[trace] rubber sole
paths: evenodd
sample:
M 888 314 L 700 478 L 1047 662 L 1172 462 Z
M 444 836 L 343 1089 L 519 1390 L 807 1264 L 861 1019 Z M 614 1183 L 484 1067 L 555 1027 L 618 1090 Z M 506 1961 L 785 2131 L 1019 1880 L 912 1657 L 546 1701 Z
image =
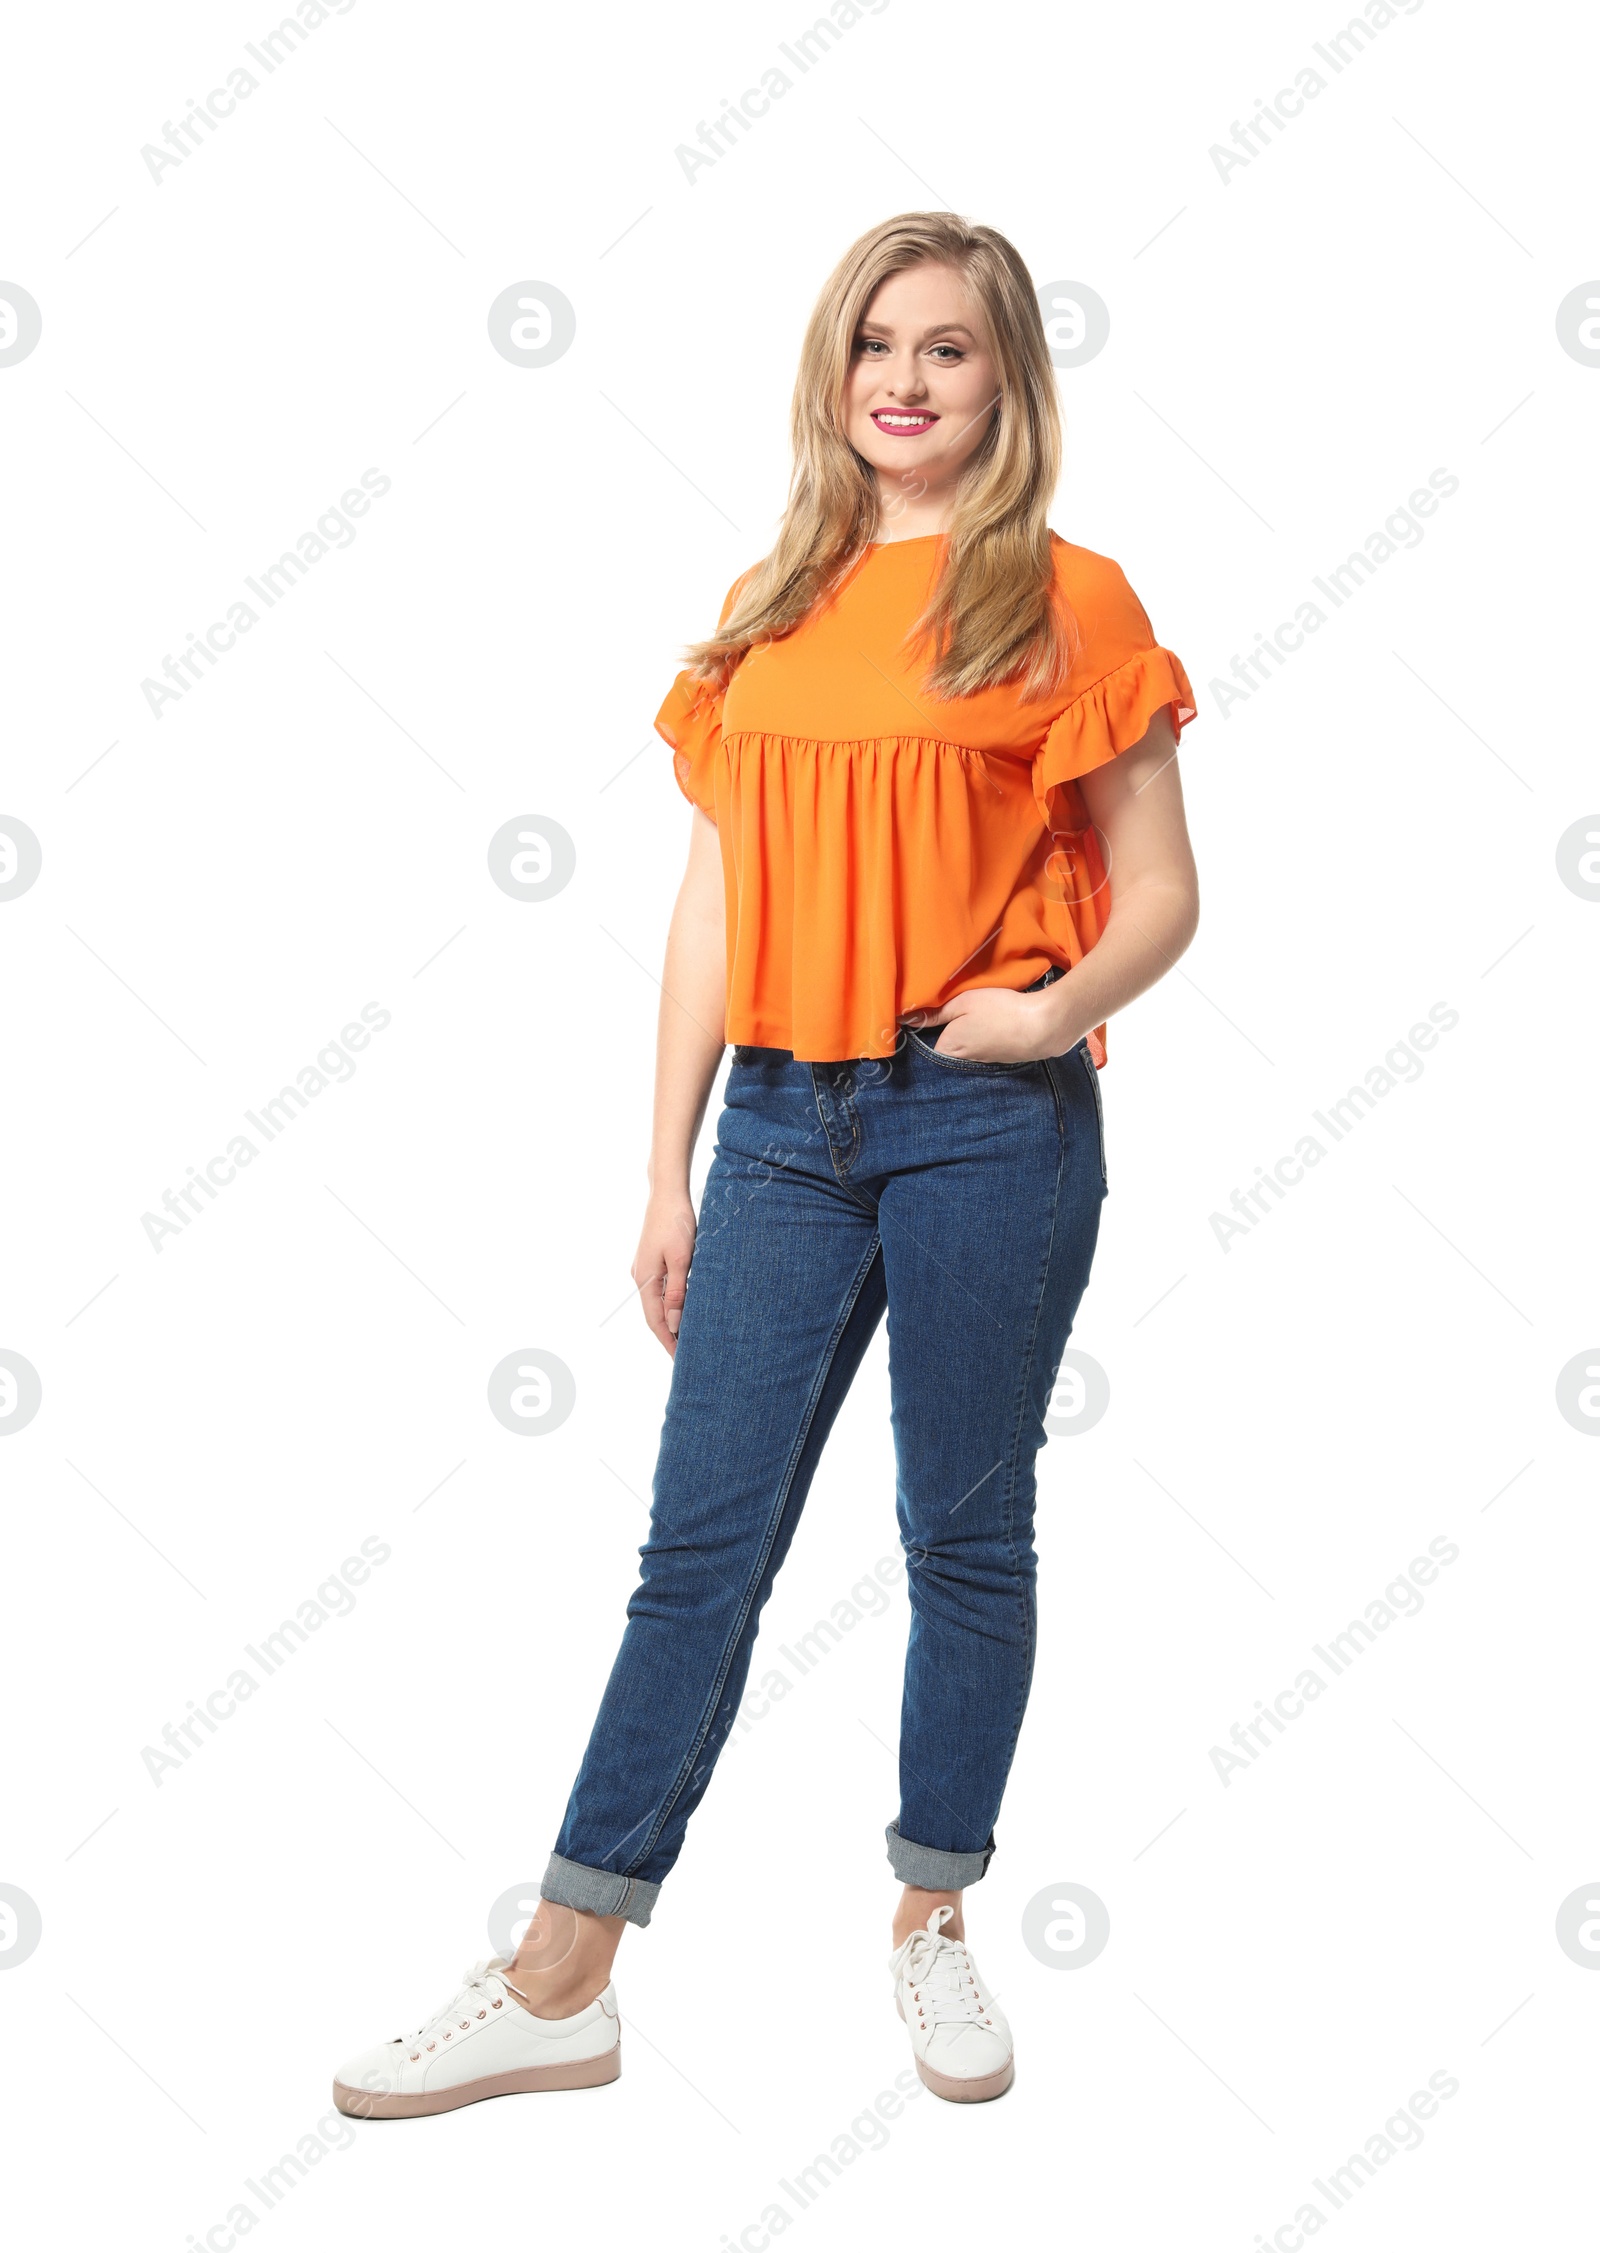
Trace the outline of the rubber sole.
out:
M 965 2078 L 944 2075 L 929 2067 L 914 2053 L 914 2062 L 918 2075 L 925 2087 L 946 2101 L 959 2102 L 982 2102 L 998 2098 L 1010 2088 L 1015 2078 L 1014 2058 L 1008 2058 L 1004 2067 L 987 2076 Z M 903 2021 L 906 2015 L 897 1996 L 896 2008 Z
M 988 2076 L 963 2079 L 940 2074 L 928 2067 L 920 2059 L 915 2061 L 919 2078 L 929 2090 L 947 2101 L 960 2102 L 987 2102 L 1002 2095 L 1012 2086 L 1014 2078 L 1014 2060 L 1008 2060 L 1004 2068 Z
M 558 2064 L 532 2067 L 479 2078 L 435 2091 L 398 2094 L 383 2094 L 359 2090 L 335 2080 L 332 2085 L 334 2103 L 340 2111 L 354 2117 L 372 2119 L 425 2117 L 498 2096 L 601 2085 L 618 2079 L 621 2067 L 619 2042 L 597 2057 Z

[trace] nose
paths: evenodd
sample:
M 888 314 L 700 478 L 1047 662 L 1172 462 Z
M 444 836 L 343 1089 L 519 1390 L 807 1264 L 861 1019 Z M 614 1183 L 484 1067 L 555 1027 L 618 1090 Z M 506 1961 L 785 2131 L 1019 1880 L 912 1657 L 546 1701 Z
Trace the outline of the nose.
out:
M 919 397 L 925 393 L 926 385 L 924 374 L 914 356 L 899 375 L 892 379 L 889 388 L 891 398 L 908 399 Z

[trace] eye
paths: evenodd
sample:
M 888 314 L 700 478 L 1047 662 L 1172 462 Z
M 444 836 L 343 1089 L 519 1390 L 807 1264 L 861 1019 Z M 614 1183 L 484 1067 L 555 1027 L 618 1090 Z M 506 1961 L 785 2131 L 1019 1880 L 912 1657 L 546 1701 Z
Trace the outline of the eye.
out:
M 858 340 L 858 349 L 864 354 L 871 354 L 880 349 L 888 350 L 883 340 L 868 338 Z
M 942 363 L 947 365 L 960 360 L 965 356 L 961 349 L 951 344 L 940 344 L 931 349 L 936 354 L 949 354 L 952 358 Z

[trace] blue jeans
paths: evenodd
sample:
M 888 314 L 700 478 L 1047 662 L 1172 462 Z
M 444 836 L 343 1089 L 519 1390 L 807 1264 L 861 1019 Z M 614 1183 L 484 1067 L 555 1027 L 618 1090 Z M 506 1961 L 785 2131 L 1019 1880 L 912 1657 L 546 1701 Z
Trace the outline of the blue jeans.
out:
M 937 1025 L 904 1036 L 891 1059 L 798 1063 L 786 1049 L 735 1048 L 701 1208 L 655 1472 L 651 1524 L 623 1637 L 541 1888 L 545 1899 L 646 1924 L 742 1701 L 760 1614 L 784 1559 L 828 1433 L 876 1325 L 887 1309 L 898 1516 L 912 1610 L 900 1728 L 898 1817 L 887 1828 L 889 1862 L 903 1884 L 954 1890 L 983 1876 L 1029 1690 L 1035 1650 L 1034 1466 L 1061 1352 L 1089 1275 L 1106 1183 L 1096 1071 L 1083 1044 L 1058 1057 L 1010 1066 L 940 1055 Z

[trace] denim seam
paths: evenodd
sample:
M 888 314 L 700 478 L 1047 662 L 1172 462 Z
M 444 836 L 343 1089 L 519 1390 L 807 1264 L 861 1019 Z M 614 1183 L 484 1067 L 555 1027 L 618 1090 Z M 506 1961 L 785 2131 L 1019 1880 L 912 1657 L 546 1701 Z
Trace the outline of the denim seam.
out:
M 1103 1103 L 1099 1088 L 1098 1073 L 1086 1049 L 1080 1045 L 1079 1052 L 1088 1077 L 1095 1111 L 1100 1176 L 1103 1190 L 1108 1190 L 1108 1178 Z
M 785 1515 L 797 1468 L 803 1455 L 814 1416 L 840 1342 L 871 1267 L 881 1251 L 881 1238 L 876 1235 L 859 1265 L 820 1360 L 759 1555 L 752 1570 L 741 1610 L 726 1642 L 717 1673 L 697 1733 L 675 1779 L 657 1814 L 657 1819 L 628 1872 L 631 1878 L 659 1841 L 709 1736 L 720 1698 Z
M 1051 1059 L 1043 1061 L 1058 1121 L 1058 1165 L 1053 1194 L 1050 1227 L 1040 1265 L 1027 1352 L 1021 1357 L 1011 1436 L 1005 1453 L 1006 1477 L 1003 1519 L 1004 1537 L 1014 1572 L 1018 1566 L 1015 1532 L 1016 1471 L 1022 1421 L 1026 1406 L 1028 1380 L 1036 1356 L 1038 1332 L 1059 1216 L 1067 1152 L 1067 1130 Z M 1026 1657 L 1002 1773 L 1009 1778 L 1029 1695 L 1036 1648 L 1036 1635 L 1028 1623 L 1027 1606 L 1019 1587 L 1017 1601 Z M 984 1871 L 992 1854 L 992 1845 L 978 1851 L 985 1854 Z
M 1047 1072 L 1058 1114 L 1058 1165 L 1053 1194 L 1050 1227 L 1039 1271 L 1028 1348 L 1020 1367 L 1007 1474 L 1005 1513 L 1005 1535 L 1014 1570 L 1018 1567 L 1015 1533 L 1017 1459 L 1029 1380 L 1036 1361 L 1038 1335 L 1059 1219 L 1067 1159 L 1067 1137 L 1053 1073 Z M 1025 1662 L 1021 1672 L 1018 1697 L 1004 1768 L 1007 1778 L 1014 1759 L 1030 1691 L 1037 1639 L 1019 1583 L 1018 1603 L 1025 1644 Z

